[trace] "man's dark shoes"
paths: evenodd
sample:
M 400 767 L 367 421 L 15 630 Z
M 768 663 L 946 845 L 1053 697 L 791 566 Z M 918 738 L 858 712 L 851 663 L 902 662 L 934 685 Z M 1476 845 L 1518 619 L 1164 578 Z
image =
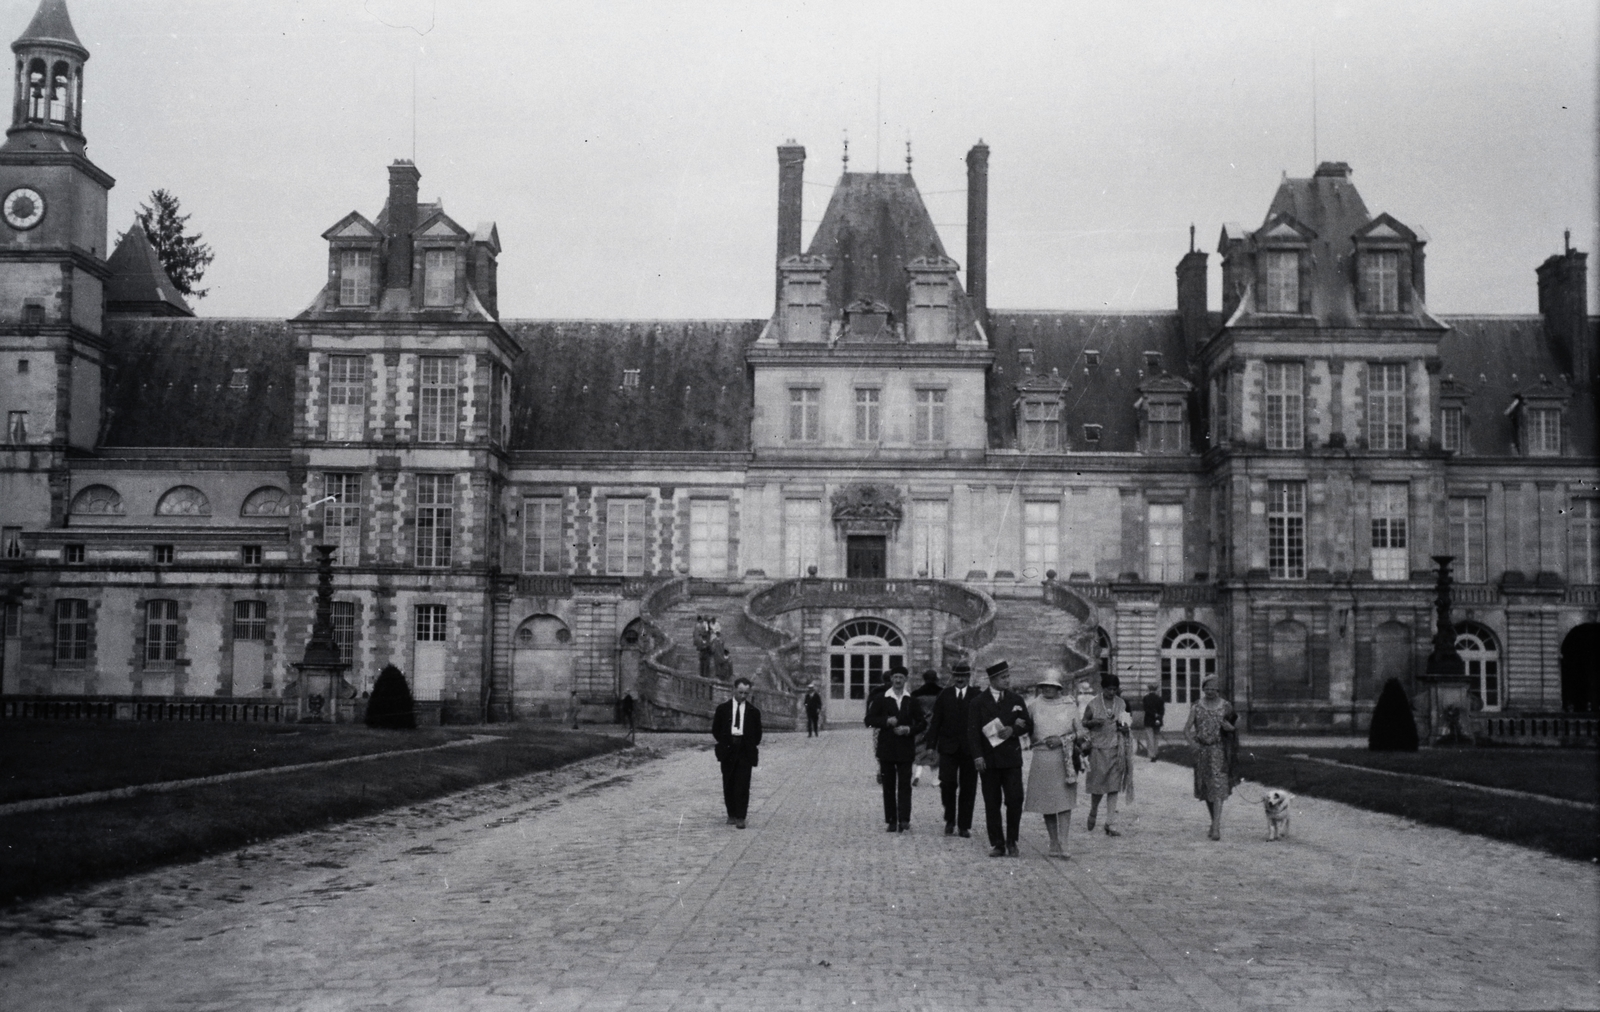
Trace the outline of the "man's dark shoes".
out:
M 746 828 L 746 820 L 742 818 L 736 820 L 734 824 L 736 828 L 741 830 Z
M 958 831 L 961 838 L 970 838 L 972 832 L 968 829 L 962 829 Z
M 944 830 L 944 835 L 949 836 L 955 834 L 956 830 L 954 822 L 946 823 Z
M 1004 844 L 994 846 L 989 853 L 989 856 L 993 858 L 1001 858 L 1007 856 L 1007 849 Z
M 899 825 L 896 823 L 889 823 L 886 828 L 886 832 L 894 833 L 899 831 Z
M 901 822 L 898 826 L 898 831 L 902 833 L 910 832 L 910 822 Z
M 1006 856 L 1013 857 L 1019 857 L 1020 853 L 1018 845 L 1014 843 L 1006 844 Z

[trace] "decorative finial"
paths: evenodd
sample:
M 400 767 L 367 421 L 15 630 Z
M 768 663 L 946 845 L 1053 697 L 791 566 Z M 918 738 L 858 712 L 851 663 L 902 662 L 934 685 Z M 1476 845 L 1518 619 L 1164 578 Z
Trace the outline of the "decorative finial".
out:
M 907 174 L 911 174 L 913 161 L 912 154 L 912 144 L 909 138 L 906 141 L 906 152 L 905 159 L 907 170 Z
M 848 172 L 849 158 L 849 147 L 848 134 L 846 133 L 843 139 L 843 151 L 842 160 L 844 172 Z

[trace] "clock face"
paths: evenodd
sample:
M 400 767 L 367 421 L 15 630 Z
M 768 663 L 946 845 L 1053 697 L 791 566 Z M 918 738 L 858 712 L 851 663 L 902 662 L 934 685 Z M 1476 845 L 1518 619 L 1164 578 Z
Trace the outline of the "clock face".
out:
M 28 187 L 20 187 L 10 192 L 5 198 L 3 205 L 3 214 L 6 222 L 14 228 L 20 230 L 30 229 L 38 224 L 43 219 L 45 212 L 45 200 L 38 191 Z

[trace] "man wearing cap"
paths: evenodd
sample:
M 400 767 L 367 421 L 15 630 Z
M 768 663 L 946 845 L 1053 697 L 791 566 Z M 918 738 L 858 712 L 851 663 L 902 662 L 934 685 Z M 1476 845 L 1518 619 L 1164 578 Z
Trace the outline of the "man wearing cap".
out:
M 879 729 L 876 751 L 882 777 L 882 789 L 887 832 L 903 832 L 909 831 L 912 796 L 912 768 L 916 753 L 916 736 L 925 726 L 920 708 L 905 688 L 908 672 L 902 665 L 896 664 L 889 669 L 890 688 L 870 703 L 866 719 L 868 725 Z
M 943 805 L 946 836 L 959 831 L 961 838 L 970 837 L 977 786 L 977 777 L 968 732 L 968 706 L 978 693 L 970 685 L 972 671 L 968 662 L 960 661 L 951 668 L 952 685 L 943 689 L 935 701 L 924 740 L 939 753 L 939 782 Z
M 991 686 L 973 701 L 968 711 L 968 739 L 982 783 L 988 836 L 991 844 L 990 857 L 1019 856 L 1018 844 L 1024 792 L 1022 776 L 1023 760 L 1019 737 L 1031 731 L 1031 721 L 1024 699 L 1010 690 L 1009 664 L 1002 660 L 985 669 Z M 1001 815 L 1002 800 L 1005 807 L 1004 822 Z

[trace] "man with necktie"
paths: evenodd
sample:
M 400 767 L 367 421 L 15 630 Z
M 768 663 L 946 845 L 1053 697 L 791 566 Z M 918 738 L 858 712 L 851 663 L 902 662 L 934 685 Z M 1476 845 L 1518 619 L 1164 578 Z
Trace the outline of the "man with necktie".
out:
M 1023 759 L 1019 738 L 1031 731 L 1031 720 L 1024 699 L 1009 689 L 1009 664 L 1002 660 L 986 668 L 991 688 L 979 694 L 968 708 L 969 747 L 974 751 L 974 765 L 981 776 L 991 857 L 1019 856 L 1018 844 L 1024 792 L 1022 775 Z M 1002 800 L 1006 809 L 1003 823 L 1001 814 Z
M 946 836 L 959 832 L 962 838 L 970 837 L 977 787 L 977 776 L 968 739 L 967 707 L 976 692 L 970 685 L 972 670 L 966 661 L 958 661 L 951 669 L 952 685 L 943 689 L 935 701 L 925 737 L 926 742 L 939 754 L 939 784 L 942 797 Z
M 733 698 L 718 706 L 713 716 L 712 733 L 716 743 L 715 755 L 721 765 L 725 804 L 729 823 L 740 829 L 745 829 L 751 781 L 751 772 L 758 764 L 758 748 L 762 735 L 761 713 L 748 699 L 752 685 L 751 679 L 741 676 L 733 682 Z
M 882 791 L 888 832 L 909 832 L 912 795 L 912 769 L 916 753 L 916 737 L 924 728 L 922 713 L 914 699 L 905 689 L 908 671 L 898 663 L 889 669 L 890 688 L 873 700 L 866 716 L 866 724 L 879 729 L 876 750 L 882 777 Z

